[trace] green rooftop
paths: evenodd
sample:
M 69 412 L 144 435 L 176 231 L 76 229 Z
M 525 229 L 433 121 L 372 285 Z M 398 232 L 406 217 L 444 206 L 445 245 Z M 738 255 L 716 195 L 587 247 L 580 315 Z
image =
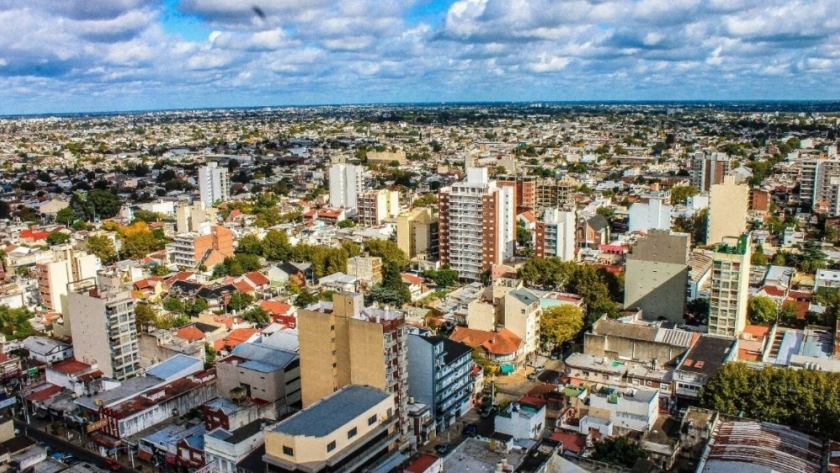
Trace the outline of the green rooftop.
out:
M 749 241 L 749 234 L 745 234 L 738 238 L 738 242 L 734 245 L 726 243 L 719 243 L 715 249 L 715 253 L 733 254 L 744 255 L 746 254 Z

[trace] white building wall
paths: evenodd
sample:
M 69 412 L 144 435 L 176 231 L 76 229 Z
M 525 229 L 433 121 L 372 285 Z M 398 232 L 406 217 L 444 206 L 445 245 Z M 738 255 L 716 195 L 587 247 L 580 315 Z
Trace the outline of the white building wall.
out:
M 345 164 L 335 164 L 330 168 L 329 175 L 330 181 L 329 185 L 330 193 L 330 206 L 337 208 L 347 208 L 356 209 L 358 204 L 358 194 L 363 191 L 362 168 L 353 165 Z
M 527 412 L 522 410 L 518 403 L 512 403 L 508 409 L 511 411 L 509 417 L 505 414 L 499 414 L 494 419 L 496 431 L 510 435 L 517 439 L 535 439 L 539 438 L 540 434 L 545 427 L 545 409 L 544 407 L 535 412 Z
M 662 230 L 669 230 L 671 227 L 670 215 L 671 217 L 672 206 L 668 205 L 661 199 L 655 199 L 651 198 L 647 204 L 641 203 L 635 203 L 630 207 L 629 214 L 629 226 L 628 230 L 631 232 L 648 232 L 655 229 Z

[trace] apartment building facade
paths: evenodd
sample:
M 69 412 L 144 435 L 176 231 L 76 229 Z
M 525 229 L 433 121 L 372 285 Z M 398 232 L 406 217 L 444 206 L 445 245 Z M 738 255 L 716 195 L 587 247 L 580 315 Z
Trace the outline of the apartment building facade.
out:
M 684 320 L 689 270 L 690 235 L 659 230 L 653 230 L 645 237 L 638 240 L 627 257 L 626 267 L 624 309 L 638 308 L 642 309 L 644 317 L 649 320 L 656 320 L 660 317 L 664 317 L 669 321 L 681 324 Z
M 69 245 L 52 248 L 54 260 L 37 263 L 36 267 L 38 287 L 41 304 L 48 310 L 55 312 L 63 313 L 66 307 L 67 287 L 69 283 L 89 278 L 95 278 L 101 266 L 99 258 L 92 254 L 73 250 Z
M 203 264 L 209 269 L 221 262 L 226 258 L 234 256 L 233 234 L 230 230 L 222 226 L 211 226 L 208 234 L 201 234 L 192 232 L 175 236 L 173 244 L 167 246 L 171 260 L 175 264 L 188 268 L 195 268 Z
M 540 258 L 551 257 L 557 257 L 564 261 L 573 261 L 575 257 L 575 237 L 576 217 L 574 211 L 562 211 L 556 208 L 546 208 L 541 220 L 537 221 L 535 235 L 535 255 Z
M 207 207 L 212 207 L 215 202 L 224 202 L 230 199 L 230 181 L 227 168 L 219 166 L 218 162 L 208 162 L 206 166 L 200 167 L 198 171 L 198 181 L 199 185 L 201 202 Z
M 737 184 L 734 177 L 727 176 L 722 183 L 713 185 L 710 194 L 710 204 L 708 218 L 708 227 L 706 244 L 710 245 L 719 243 L 726 237 L 736 237 L 740 235 L 746 230 L 749 198 L 749 187 L 745 184 Z
M 489 179 L 486 168 L 468 168 L 466 181 L 454 184 L 450 187 L 442 188 L 439 193 L 440 225 L 440 262 L 458 272 L 461 279 L 476 281 L 480 280 L 483 273 L 513 256 L 515 240 L 515 214 L 514 191 L 509 187 L 498 187 L 496 182 Z
M 75 357 L 84 363 L 97 365 L 106 375 L 119 380 L 123 380 L 139 374 L 140 360 L 134 309 L 135 303 L 129 291 L 114 292 L 101 290 L 98 285 L 91 287 L 85 286 L 76 293 L 71 286 L 68 296 L 68 313 Z
M 363 184 L 363 168 L 349 164 L 338 163 L 331 166 L 329 172 L 329 202 L 331 207 L 336 208 L 343 208 L 356 209 L 358 204 L 358 195 L 364 191 Z
M 722 183 L 725 176 L 732 170 L 732 158 L 724 153 L 707 151 L 697 151 L 692 158 L 691 184 L 696 187 L 702 192 L 709 192 L 713 185 Z
M 708 330 L 709 334 L 731 337 L 737 337 L 744 329 L 747 323 L 747 310 L 749 295 L 749 278 L 751 266 L 751 243 L 749 234 L 744 234 L 734 239 L 728 239 L 730 243 L 721 243 L 714 249 L 712 268 Z
M 468 346 L 442 337 L 411 334 L 407 337 L 409 384 L 408 394 L 415 402 L 427 405 L 435 420 L 436 430 L 442 432 L 452 425 L 471 408 L 471 399 L 473 379 L 472 349 Z
M 351 384 L 361 384 L 375 387 L 393 395 L 401 432 L 407 433 L 408 374 L 405 315 L 399 311 L 384 309 L 365 309 L 363 303 L 363 295 L 356 293 L 341 292 L 334 294 L 332 303 L 319 303 L 298 311 L 298 329 L 300 344 L 300 366 L 303 407 L 307 407 L 330 395 L 338 389 Z
M 364 192 L 358 196 L 357 219 L 359 224 L 365 226 L 378 226 L 382 224 L 385 219 L 396 217 L 399 213 L 399 192 L 385 189 Z
M 439 223 L 431 208 L 415 208 L 401 214 L 396 218 L 397 245 L 411 259 L 424 255 L 428 260 L 437 260 L 439 256 Z

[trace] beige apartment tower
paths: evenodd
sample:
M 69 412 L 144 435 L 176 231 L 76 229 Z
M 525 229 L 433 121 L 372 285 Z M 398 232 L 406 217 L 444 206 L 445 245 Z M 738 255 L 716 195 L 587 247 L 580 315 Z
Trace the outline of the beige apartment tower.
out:
M 739 237 L 727 237 L 725 242 L 718 245 L 715 249 L 713 256 L 710 296 L 710 305 L 708 325 L 708 333 L 721 336 L 736 337 L 744 330 L 747 322 L 747 311 L 749 295 L 749 277 L 751 265 L 751 245 L 750 236 L 747 232 Z
M 71 321 L 71 332 L 75 358 L 90 365 L 96 363 L 106 376 L 121 380 L 136 376 L 140 370 L 138 344 L 134 310 L 135 304 L 129 291 L 115 292 L 101 290 L 99 286 L 82 285 L 77 291 L 72 283 L 68 290 L 68 314 Z
M 397 245 L 411 259 L 424 254 L 431 260 L 436 260 L 438 256 L 438 244 L 439 240 L 438 229 L 438 220 L 431 208 L 415 208 L 401 214 L 397 218 Z
M 363 296 L 357 293 L 335 293 L 332 305 L 323 303 L 298 311 L 302 405 L 307 407 L 329 396 L 337 390 L 351 384 L 368 385 L 385 391 L 394 395 L 401 422 L 401 429 L 407 428 L 407 348 L 406 341 L 407 333 L 403 312 L 384 309 L 364 309 Z
M 682 324 L 684 320 L 689 269 L 688 262 L 690 247 L 690 238 L 688 234 L 656 230 L 652 230 L 647 237 L 639 239 L 628 255 L 626 265 L 624 309 L 637 308 L 642 309 L 644 319 L 658 320 L 661 316 L 671 322 Z
M 708 218 L 708 224 L 706 244 L 718 244 L 726 237 L 736 237 L 742 234 L 746 229 L 746 220 L 748 215 L 749 195 L 749 187 L 745 184 L 736 184 L 734 176 L 726 176 L 721 184 L 711 185 L 710 204 Z
M 399 192 L 384 189 L 365 192 L 359 195 L 358 199 L 357 216 L 359 224 L 365 226 L 377 226 L 383 223 L 385 219 L 396 217 L 399 213 Z
M 68 245 L 53 247 L 54 261 L 36 264 L 39 295 L 43 306 L 48 310 L 55 312 L 64 313 L 66 308 L 67 288 L 68 283 L 88 278 L 96 277 L 97 271 L 102 267 L 99 258 L 94 255 L 74 250 Z

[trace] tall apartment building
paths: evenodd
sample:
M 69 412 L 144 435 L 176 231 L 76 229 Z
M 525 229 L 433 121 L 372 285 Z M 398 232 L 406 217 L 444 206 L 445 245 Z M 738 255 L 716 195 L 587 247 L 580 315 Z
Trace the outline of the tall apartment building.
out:
M 709 334 L 737 337 L 743 330 L 747 322 L 747 311 L 749 294 L 749 278 L 751 266 L 751 243 L 749 234 L 744 234 L 739 237 L 728 239 L 730 243 L 721 243 L 714 249 L 712 268 L 708 330 Z
M 513 190 L 508 187 L 498 187 L 495 181 L 489 180 L 486 168 L 468 168 L 466 181 L 441 189 L 438 196 L 440 213 L 440 261 L 459 273 L 460 278 L 470 280 L 479 280 L 484 272 L 513 256 L 515 240 L 515 212 Z
M 504 310 L 504 328 L 510 331 L 523 341 L 523 354 L 528 355 L 536 352 L 539 347 L 540 335 L 540 318 L 542 311 L 540 300 L 535 294 L 525 289 L 516 289 L 507 293 L 503 298 Z
M 631 232 L 642 232 L 646 233 L 652 230 L 669 230 L 671 227 L 671 212 L 673 208 L 670 204 L 670 192 L 666 191 L 654 191 L 642 195 L 641 202 L 634 203 L 630 206 L 629 213 L 629 225 L 628 230 Z
M 669 321 L 682 324 L 684 320 L 689 269 L 690 236 L 686 234 L 657 230 L 653 230 L 644 238 L 639 239 L 627 256 L 625 279 L 624 309 L 641 308 L 645 319 L 654 320 L 664 317 Z
M 537 183 L 538 179 L 533 176 L 499 176 L 496 181 L 498 186 L 503 187 L 511 187 L 514 191 L 514 203 L 517 214 L 527 211 L 532 211 L 536 210 Z
M 216 201 L 227 201 L 230 197 L 230 181 L 227 168 L 219 166 L 217 162 L 208 162 L 206 166 L 200 167 L 198 171 L 198 181 L 199 185 L 201 202 L 207 207 L 211 207 Z
M 538 213 L 548 208 L 556 208 L 565 211 L 571 211 L 575 210 L 575 191 L 579 186 L 579 182 L 570 177 L 566 176 L 561 179 L 547 178 L 539 179 L 536 184 L 535 211 Z
M 702 192 L 706 192 L 710 191 L 713 185 L 722 183 L 725 177 L 732 168 L 732 158 L 724 153 L 704 151 L 697 151 L 692 158 L 691 184 L 696 187 Z
M 561 211 L 555 208 L 548 208 L 544 212 L 541 220 L 536 223 L 535 244 L 535 255 L 540 258 L 551 257 L 557 257 L 564 261 L 573 261 L 575 257 L 575 237 L 576 219 L 574 211 Z
M 444 431 L 470 410 L 473 380 L 472 375 L 473 369 L 472 348 L 462 343 L 456 342 L 444 337 L 410 334 L 407 341 L 408 350 L 409 394 L 416 402 L 428 405 L 435 420 L 435 428 L 439 433 Z
M 135 303 L 129 291 L 113 292 L 101 290 L 98 284 L 94 285 L 80 284 L 77 289 L 71 282 L 68 297 L 68 311 L 75 358 L 89 364 L 96 364 L 107 376 L 120 380 L 135 376 L 140 368 L 140 362 L 134 309 Z M 83 283 L 91 282 L 86 279 Z
M 411 259 L 421 255 L 426 255 L 429 260 L 438 260 L 439 238 L 439 221 L 430 208 L 415 208 L 401 214 L 397 218 L 397 245 Z
M 746 230 L 749 200 L 749 187 L 745 184 L 736 184 L 735 177 L 727 176 L 722 183 L 713 185 L 710 194 L 710 203 L 708 217 L 708 226 L 706 244 L 718 244 L 726 237 L 735 237 L 742 234 Z
M 203 264 L 209 269 L 221 262 L 226 258 L 234 256 L 233 235 L 230 230 L 222 226 L 212 226 L 207 234 L 189 233 L 177 235 L 173 243 L 167 246 L 172 262 L 180 266 L 188 268 L 195 268 Z
M 66 306 L 67 284 L 87 278 L 96 277 L 98 271 L 101 267 L 101 262 L 95 255 L 74 250 L 68 245 L 53 248 L 54 261 L 44 262 L 36 264 L 38 287 L 41 304 L 48 310 L 63 313 Z
M 358 205 L 358 195 L 363 192 L 363 167 L 340 163 L 331 165 L 329 172 L 329 202 L 331 207 L 342 208 L 356 209 Z
M 813 207 L 819 204 L 827 207 L 830 216 L 840 215 L 840 159 L 805 159 L 801 161 L 800 174 L 800 199 Z
M 212 207 L 207 207 L 203 201 L 196 201 L 191 205 L 185 202 L 180 202 L 175 210 L 176 222 L 176 232 L 179 233 L 193 232 L 202 233 L 204 228 L 216 223 L 217 209 Z
M 298 329 L 300 344 L 300 360 L 303 407 L 310 406 L 343 387 L 353 384 L 367 385 L 386 391 L 394 396 L 400 422 L 400 430 L 407 434 L 408 424 L 407 419 L 408 381 L 405 315 L 400 311 L 363 308 L 363 295 L 356 293 L 335 293 L 332 304 L 323 302 L 298 311 Z
M 357 216 L 358 224 L 366 226 L 379 226 L 385 219 L 396 217 L 399 213 L 399 192 L 385 189 L 365 192 L 359 195 L 358 199 Z

